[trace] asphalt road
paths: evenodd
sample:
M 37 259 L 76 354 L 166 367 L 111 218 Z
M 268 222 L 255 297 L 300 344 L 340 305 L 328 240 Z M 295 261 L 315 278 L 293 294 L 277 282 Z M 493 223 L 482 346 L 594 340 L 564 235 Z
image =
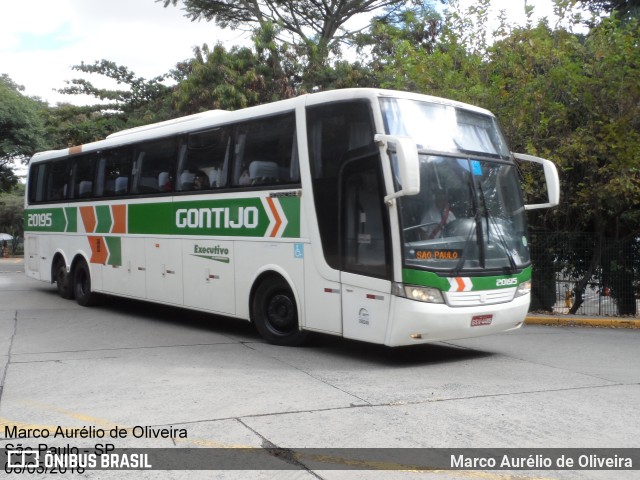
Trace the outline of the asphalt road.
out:
M 640 330 L 632 330 L 528 325 L 513 333 L 475 339 L 395 349 L 324 336 L 315 337 L 309 346 L 295 349 L 268 345 L 246 323 L 180 309 L 108 297 L 100 307 L 84 308 L 58 297 L 54 287 L 24 277 L 21 265 L 4 261 L 0 265 L 0 445 L 18 441 L 6 438 L 6 425 L 24 429 L 68 429 L 93 426 L 106 432 L 116 427 L 127 431 L 127 437 L 109 440 L 117 447 L 272 448 L 631 448 L 640 447 Z M 640 478 L 640 472 L 575 471 L 413 471 L 367 471 L 309 470 L 302 460 L 287 471 L 182 471 L 86 472 L 82 478 L 319 478 L 486 479 L 529 478 Z M 17 440 L 24 445 L 93 446 L 97 439 L 56 440 L 31 438 Z M 134 439 L 135 426 L 172 429 L 188 438 L 154 438 L 153 432 Z

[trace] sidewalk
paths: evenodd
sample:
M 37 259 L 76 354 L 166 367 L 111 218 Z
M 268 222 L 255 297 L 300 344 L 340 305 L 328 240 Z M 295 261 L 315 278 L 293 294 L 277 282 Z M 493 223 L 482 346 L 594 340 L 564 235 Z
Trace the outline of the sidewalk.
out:
M 640 329 L 640 319 L 632 317 L 630 317 L 589 316 L 562 314 L 539 314 L 531 313 L 526 317 L 525 324 L 547 325 L 570 326 L 579 326 L 609 328 L 623 328 Z

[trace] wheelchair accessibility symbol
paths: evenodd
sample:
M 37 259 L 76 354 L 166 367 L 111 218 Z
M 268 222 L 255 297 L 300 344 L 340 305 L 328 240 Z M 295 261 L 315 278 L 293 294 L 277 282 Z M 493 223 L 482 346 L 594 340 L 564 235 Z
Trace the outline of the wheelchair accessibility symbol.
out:
M 304 253 L 303 244 L 301 243 L 295 243 L 294 246 L 294 257 L 300 259 L 304 258 Z

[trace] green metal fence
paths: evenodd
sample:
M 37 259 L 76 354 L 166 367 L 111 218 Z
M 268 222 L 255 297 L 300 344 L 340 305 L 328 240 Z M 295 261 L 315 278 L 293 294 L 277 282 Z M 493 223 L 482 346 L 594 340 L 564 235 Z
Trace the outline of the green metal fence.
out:
M 584 233 L 548 232 L 533 231 L 531 235 L 531 251 L 533 264 L 532 311 L 555 313 L 574 313 L 580 315 L 619 316 L 640 317 L 640 234 L 621 239 L 613 239 L 598 235 Z

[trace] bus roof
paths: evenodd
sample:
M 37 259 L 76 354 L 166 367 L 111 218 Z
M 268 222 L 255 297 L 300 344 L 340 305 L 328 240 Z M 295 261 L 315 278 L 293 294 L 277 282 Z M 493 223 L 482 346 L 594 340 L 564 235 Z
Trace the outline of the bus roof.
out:
M 491 112 L 475 106 L 448 99 L 409 92 L 379 89 L 361 88 L 350 88 L 307 94 L 293 98 L 233 111 L 217 110 L 207 111 L 170 120 L 132 128 L 113 133 L 102 140 L 78 146 L 57 150 L 53 150 L 36 153 L 31 159 L 30 163 L 61 157 L 134 143 L 172 135 L 178 135 L 193 131 L 213 128 L 238 121 L 294 110 L 295 108 L 326 103 L 359 99 L 368 99 L 373 100 L 384 97 L 406 98 L 453 106 L 493 116 Z

